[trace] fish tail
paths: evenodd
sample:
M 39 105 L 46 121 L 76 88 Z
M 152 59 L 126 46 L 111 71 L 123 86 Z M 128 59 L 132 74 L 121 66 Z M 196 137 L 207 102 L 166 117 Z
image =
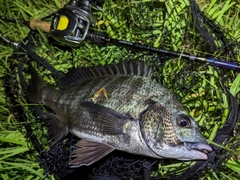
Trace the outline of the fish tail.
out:
M 27 88 L 27 98 L 29 101 L 36 102 L 41 102 L 41 92 L 42 88 L 46 87 L 47 85 L 39 75 L 38 73 L 30 63 L 28 65 L 29 69 L 28 69 L 31 76 L 31 78 Z

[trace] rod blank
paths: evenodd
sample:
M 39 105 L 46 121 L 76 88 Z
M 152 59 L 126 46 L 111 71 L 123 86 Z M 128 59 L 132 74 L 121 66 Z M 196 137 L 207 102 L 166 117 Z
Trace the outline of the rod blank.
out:
M 157 53 L 164 53 L 168 55 L 173 55 L 171 56 L 180 57 L 189 60 L 195 61 L 199 61 L 206 62 L 214 66 L 224 68 L 235 70 L 240 68 L 240 67 L 237 63 L 233 62 L 229 62 L 222 60 L 216 59 L 211 57 L 209 58 L 205 58 L 192 55 L 191 55 L 187 53 L 182 53 L 174 51 L 172 51 L 156 48 L 149 46 L 136 43 L 135 43 L 124 41 L 113 39 L 109 39 L 109 42 L 117 45 L 121 45 L 123 46 L 130 47 L 143 50 L 149 51 Z

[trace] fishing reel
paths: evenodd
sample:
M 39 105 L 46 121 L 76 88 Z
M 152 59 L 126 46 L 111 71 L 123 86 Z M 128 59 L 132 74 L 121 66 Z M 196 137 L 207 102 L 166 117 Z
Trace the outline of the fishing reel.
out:
M 91 13 L 91 5 L 90 1 L 86 0 L 72 0 L 56 13 L 52 21 L 50 31 L 51 36 L 58 42 L 64 45 L 75 47 L 79 47 L 83 42 L 85 40 L 88 33 L 90 27 L 93 27 L 96 21 L 92 14 Z
M 1 17 L 2 20 L 6 20 L 12 22 L 20 22 L 28 26 L 33 30 L 39 29 L 50 34 L 51 37 L 60 44 L 72 47 L 80 47 L 88 35 L 88 39 L 93 40 L 92 35 L 95 33 L 90 33 L 89 28 L 94 27 L 96 21 L 94 17 L 91 12 L 92 0 L 69 0 L 71 1 L 61 9 L 56 12 L 53 16 L 52 20 L 48 21 L 38 20 L 34 19 L 30 21 L 19 20 L 15 20 L 10 18 Z M 0 32 L 0 38 L 7 43 L 12 45 L 16 50 L 18 47 L 15 42 L 10 41 L 3 37 Z M 93 32 L 95 31 L 90 31 Z
M 84 41 L 88 39 L 98 44 L 102 44 L 110 40 L 105 35 L 101 33 L 89 29 L 95 26 L 96 19 L 91 12 L 92 1 L 86 0 L 71 0 L 68 4 L 54 14 L 53 20 L 51 22 L 47 21 L 37 20 L 31 20 L 28 24 L 32 30 L 40 29 L 50 34 L 52 38 L 62 45 L 73 47 L 77 47 L 81 46 Z

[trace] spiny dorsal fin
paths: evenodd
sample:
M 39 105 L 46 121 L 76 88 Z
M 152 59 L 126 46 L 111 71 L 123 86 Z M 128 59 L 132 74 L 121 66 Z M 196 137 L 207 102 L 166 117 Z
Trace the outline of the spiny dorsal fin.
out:
M 88 166 L 99 160 L 114 150 L 114 148 L 104 144 L 92 141 L 81 139 L 83 140 L 78 141 L 78 143 L 76 144 L 78 147 L 77 149 L 73 150 L 73 152 L 71 154 L 71 158 L 75 158 L 69 162 L 69 166 L 72 168 L 83 166 L 83 165 Z
M 80 84 L 87 80 L 97 77 L 111 76 L 118 75 L 136 75 L 140 76 L 149 77 L 152 75 L 152 68 L 141 61 L 129 61 L 125 62 L 122 62 L 118 64 L 109 65 L 92 67 L 79 67 L 81 68 L 72 69 L 63 77 L 59 80 L 63 89 L 72 86 L 76 84 Z

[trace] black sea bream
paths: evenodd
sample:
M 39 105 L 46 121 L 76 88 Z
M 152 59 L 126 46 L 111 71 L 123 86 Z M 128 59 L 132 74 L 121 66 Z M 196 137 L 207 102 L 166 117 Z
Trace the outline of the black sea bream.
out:
M 183 107 L 177 98 L 167 89 L 151 78 L 151 68 L 147 66 L 142 62 L 128 62 L 115 65 L 109 65 L 102 67 L 80 68 L 70 71 L 64 78 L 60 79 L 61 83 L 67 85 L 63 89 L 57 90 L 49 86 L 42 80 L 34 69 L 30 66 L 30 73 L 32 77 L 28 87 L 28 99 L 33 102 L 39 102 L 51 108 L 55 113 L 48 113 L 44 115 L 48 119 L 47 122 L 49 133 L 55 143 L 61 139 L 70 132 L 81 140 L 76 144 L 77 148 L 71 154 L 72 161 L 68 162 L 70 167 L 78 167 L 84 165 L 89 165 L 97 161 L 115 149 L 126 152 L 156 158 L 172 158 L 182 160 L 205 160 L 208 158 L 206 154 L 213 150 L 206 142 L 194 120 Z

